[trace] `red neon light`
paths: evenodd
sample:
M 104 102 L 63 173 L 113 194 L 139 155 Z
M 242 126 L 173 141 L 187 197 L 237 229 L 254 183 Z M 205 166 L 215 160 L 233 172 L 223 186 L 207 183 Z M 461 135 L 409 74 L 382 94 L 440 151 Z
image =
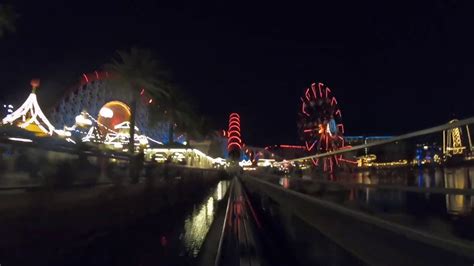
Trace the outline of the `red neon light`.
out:
M 339 167 L 339 162 L 337 156 L 337 155 L 334 156 L 337 167 L 338 165 Z
M 230 130 L 232 127 L 237 127 L 239 132 L 240 130 L 240 125 L 235 123 L 231 124 L 230 124 L 228 129 Z
M 306 149 L 306 148 L 305 146 L 291 145 L 287 145 L 284 144 L 280 145 L 280 148 L 287 148 L 302 149 Z
M 140 93 L 140 95 L 143 95 L 144 93 L 144 89 L 142 89 Z
M 231 129 L 236 128 L 237 131 L 240 131 L 240 127 L 237 125 L 231 125 L 229 128 L 230 131 Z
M 328 95 L 331 91 L 327 86 L 326 91 L 326 98 L 328 98 Z
M 242 142 L 240 138 L 237 136 L 230 136 L 228 140 L 228 142 L 230 142 L 234 139 L 237 139 L 240 144 Z
M 240 130 L 234 129 L 232 129 L 232 127 L 236 127 L 238 126 L 235 125 L 231 126 L 228 130 L 228 132 L 229 134 L 237 132 L 239 134 L 240 134 Z
M 319 158 L 316 159 L 316 160 L 313 158 L 311 158 L 312 161 L 315 166 L 318 166 Z
M 314 141 L 312 145 L 310 146 L 308 146 L 308 142 L 306 141 L 305 140 L 305 144 L 308 151 L 311 151 L 316 143 L 318 141 Z
M 227 132 L 228 140 L 228 145 L 227 147 L 229 151 L 231 148 L 236 146 L 241 150 L 243 146 L 242 141 L 240 137 L 241 136 L 240 129 L 240 116 L 236 113 L 231 113 L 229 116 L 229 127 Z
M 312 83 L 311 86 L 312 91 L 315 99 L 317 99 L 316 88 L 316 84 L 314 83 Z
M 333 164 L 332 159 L 328 159 L 330 163 L 330 173 L 334 172 L 333 171 Z
M 319 92 L 321 99 L 322 97 L 322 86 L 325 84 L 319 83 L 318 84 Z
M 340 118 L 341 116 L 341 112 L 339 108 L 335 113 L 337 116 L 338 114 Z
M 326 159 L 323 159 L 323 169 L 326 173 L 327 170 Z
M 240 124 L 235 122 L 234 122 L 230 124 L 229 125 L 229 129 L 232 127 L 238 127 L 240 132 Z
M 83 76 L 86 82 L 89 82 L 89 80 L 86 74 L 84 73 L 83 72 Z
M 227 147 L 229 151 L 232 146 L 236 146 L 240 149 L 243 147 L 238 143 L 234 142 L 229 144 L 228 145 Z
M 95 72 L 96 78 L 99 79 L 99 74 L 96 70 Z
M 332 97 L 331 104 L 332 105 L 336 104 L 337 106 L 337 101 L 335 97 Z
M 310 99 L 309 88 L 307 88 L 305 94 L 307 100 L 309 101 Z
M 222 131 L 223 136 L 226 136 L 226 132 L 227 131 L 223 130 Z
M 302 113 L 306 115 L 306 116 L 310 116 L 309 115 L 305 110 L 305 103 L 301 97 L 302 103 Z
M 228 133 L 229 137 L 230 137 L 234 135 L 238 135 L 240 138 L 241 135 L 239 131 L 233 130 L 229 130 Z

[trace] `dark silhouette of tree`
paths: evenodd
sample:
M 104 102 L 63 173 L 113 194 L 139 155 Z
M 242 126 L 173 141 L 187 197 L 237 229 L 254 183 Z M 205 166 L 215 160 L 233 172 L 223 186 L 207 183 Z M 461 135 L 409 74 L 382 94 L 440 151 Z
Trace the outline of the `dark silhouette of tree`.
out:
M 167 82 L 169 74 L 158 60 L 156 60 L 150 50 L 133 47 L 128 51 L 121 50 L 117 51 L 117 56 L 112 59 L 110 63 L 105 65 L 105 69 L 109 71 L 116 77 L 111 81 L 117 85 L 117 89 L 123 89 L 130 90 L 132 95 L 131 104 L 130 135 L 129 148 L 129 152 L 133 154 L 134 150 L 135 124 L 137 103 L 142 89 L 154 97 L 159 98 L 165 97 L 169 95 Z
M 186 134 L 188 138 L 202 138 L 209 132 L 210 128 L 208 119 L 198 114 L 195 106 L 190 97 L 186 96 L 183 91 L 175 87 L 167 98 L 164 99 L 156 105 L 154 110 L 151 112 L 155 121 L 165 121 L 168 125 L 168 143 L 170 144 L 174 143 L 175 133 L 178 131 Z

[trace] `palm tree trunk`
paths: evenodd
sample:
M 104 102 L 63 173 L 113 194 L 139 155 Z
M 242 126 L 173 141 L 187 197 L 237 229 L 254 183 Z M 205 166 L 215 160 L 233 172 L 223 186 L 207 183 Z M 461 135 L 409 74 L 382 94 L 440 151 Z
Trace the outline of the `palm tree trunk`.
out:
M 136 116 L 137 102 L 136 97 L 134 94 L 131 104 L 131 116 L 130 121 L 129 138 L 129 143 L 128 147 L 129 153 L 133 155 L 135 151 L 135 140 L 134 142 L 135 132 Z
M 131 156 L 130 155 L 129 170 L 129 176 L 132 184 L 134 184 L 138 182 L 139 177 L 137 161 L 135 155 L 134 157 L 135 147 L 135 143 L 134 139 L 135 135 L 136 113 L 137 109 L 137 98 L 135 94 L 136 93 L 133 93 L 131 105 L 131 113 L 130 122 L 129 137 L 128 150 Z

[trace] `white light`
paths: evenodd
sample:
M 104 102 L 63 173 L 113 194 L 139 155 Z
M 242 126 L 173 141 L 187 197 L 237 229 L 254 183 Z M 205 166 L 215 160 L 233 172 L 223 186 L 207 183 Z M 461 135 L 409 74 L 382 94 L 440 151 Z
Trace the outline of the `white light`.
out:
M 13 141 L 24 142 L 34 142 L 30 139 L 20 138 L 13 137 L 9 137 L 8 139 Z
M 63 130 L 55 130 L 55 131 L 59 136 L 64 137 L 69 137 L 71 136 L 71 132 Z
M 81 114 L 81 115 L 76 116 L 75 119 L 76 124 L 81 125 L 79 126 L 83 126 L 85 125 L 90 126 L 92 125 L 92 121 L 90 119 L 86 118 Z
M 112 110 L 110 108 L 106 107 L 102 107 L 99 113 L 100 115 L 101 116 L 105 118 L 112 118 L 114 114 Z
M 11 108 L 12 110 L 13 106 L 11 104 L 7 106 L 9 107 L 7 108 Z
M 35 124 L 46 134 L 52 135 L 52 134 L 55 129 L 54 127 L 45 116 L 38 105 L 37 98 L 35 93 L 31 93 L 24 103 L 13 113 L 7 115 L 2 121 L 3 124 L 13 124 L 17 120 L 21 118 L 22 122 L 18 127 L 25 128 L 31 124 Z M 26 117 L 30 117 L 27 120 Z
M 67 141 L 71 143 L 75 144 L 77 143 L 73 140 L 69 138 L 66 138 L 66 142 Z
M 140 136 L 139 139 L 139 143 L 142 145 L 147 145 L 148 143 L 148 141 L 146 137 Z
M 187 145 L 187 141 L 183 141 L 183 145 Z

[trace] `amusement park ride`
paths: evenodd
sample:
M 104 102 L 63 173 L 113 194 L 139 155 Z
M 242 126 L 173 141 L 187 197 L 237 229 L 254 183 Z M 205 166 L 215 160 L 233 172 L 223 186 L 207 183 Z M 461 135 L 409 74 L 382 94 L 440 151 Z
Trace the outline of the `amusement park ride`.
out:
M 128 133 L 130 125 L 129 121 L 120 121 L 120 123 L 106 125 L 102 123 L 108 119 L 112 119 L 114 115 L 113 111 L 107 107 L 103 107 L 100 111 L 99 119 L 96 119 L 85 111 L 81 112 L 75 119 L 75 123 L 72 127 L 64 126 L 64 129 L 56 129 L 44 114 L 39 105 L 37 99 L 36 91 L 39 86 L 39 80 L 31 80 L 32 91 L 24 103 L 17 109 L 2 119 L 2 124 L 7 124 L 17 126 L 35 134 L 40 137 L 49 136 L 55 136 L 63 138 L 68 142 L 76 144 L 76 141 L 98 143 L 108 145 L 114 148 L 122 148 L 125 143 L 128 143 Z M 162 143 L 144 135 L 135 135 L 135 144 L 137 148 L 142 147 L 149 147 L 149 141 L 153 142 L 157 144 L 162 144 Z M 81 138 L 74 138 L 74 135 L 79 135 Z M 136 126 L 136 131 L 139 132 L 139 130 Z
M 286 157 L 278 156 L 270 150 L 275 147 L 293 150 L 294 155 L 303 151 L 310 156 L 313 167 L 331 173 L 343 164 L 360 167 L 365 158 L 354 161 L 346 157 L 341 153 L 324 157 L 311 155 L 322 154 L 352 148 L 347 143 L 352 137 L 345 137 L 341 109 L 331 89 L 322 83 L 313 83 L 309 88 L 305 89 L 298 114 L 299 118 L 297 124 L 300 138 L 304 145 L 277 145 L 261 148 L 246 146 L 243 142 L 241 132 L 241 116 L 237 113 L 231 113 L 229 117 L 228 131 L 223 134 L 227 142 L 227 154 L 222 157 L 228 157 L 231 161 L 254 168 L 258 166 L 267 166 Z M 72 126 L 63 126 L 59 130 L 46 117 L 38 104 L 36 92 L 39 86 L 39 80 L 31 80 L 32 90 L 25 102 L 17 109 L 8 113 L 2 120 L 2 125 L 13 125 L 26 130 L 40 137 L 53 136 L 73 144 L 80 143 L 89 143 L 102 146 L 107 148 L 126 152 L 129 141 L 130 121 L 130 111 L 127 105 L 121 100 L 111 100 L 107 97 L 102 96 L 100 103 L 93 105 L 89 104 L 97 115 L 92 115 L 83 109 L 75 118 Z M 443 131 L 443 154 L 445 161 L 451 159 L 474 160 L 473 151 L 473 146 L 468 125 L 461 127 L 454 127 Z M 141 131 L 140 123 L 135 128 L 137 133 L 134 138 L 136 150 L 152 150 L 151 144 L 162 145 L 162 142 L 147 136 L 146 132 L 153 132 L 149 129 Z M 92 81 L 88 80 L 75 95 L 86 94 L 96 90 L 95 86 L 102 86 L 100 76 L 97 72 L 97 80 Z M 380 163 L 372 162 L 372 165 L 385 166 L 407 165 L 407 162 L 401 163 L 388 162 Z M 223 158 L 214 159 L 200 152 L 194 151 L 212 164 L 218 159 L 221 166 Z M 63 116 L 59 121 L 70 121 L 69 114 Z M 189 148 L 183 147 L 182 153 L 189 153 Z M 59 110 L 66 108 L 65 103 L 61 103 Z M 146 121 L 146 113 L 140 119 Z M 52 113 L 59 117 L 58 111 Z M 161 150 L 164 146 L 155 146 Z M 449 122 L 454 124 L 457 119 Z M 97 102 L 96 97 L 92 102 Z M 102 106 L 98 110 L 97 105 Z
M 351 146 L 345 145 L 344 136 L 344 125 L 342 122 L 342 114 L 337 101 L 330 88 L 322 83 L 313 83 L 310 88 L 307 88 L 301 98 L 301 107 L 298 115 L 299 119 L 297 124 L 299 132 L 300 138 L 304 143 L 308 153 L 316 154 L 329 152 L 347 148 Z M 311 158 L 313 164 L 316 166 L 322 165 L 323 171 L 333 172 L 335 167 L 343 163 L 349 163 L 356 164 L 356 162 L 346 159 L 341 155 L 335 155 L 321 159 L 323 164 L 317 159 Z

